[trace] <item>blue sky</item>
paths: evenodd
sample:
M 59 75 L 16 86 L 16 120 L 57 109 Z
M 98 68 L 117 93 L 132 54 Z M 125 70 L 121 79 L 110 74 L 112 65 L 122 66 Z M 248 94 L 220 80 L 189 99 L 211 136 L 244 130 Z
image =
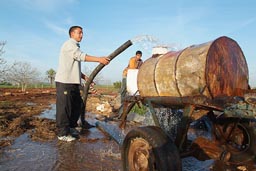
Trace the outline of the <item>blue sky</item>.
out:
M 243 51 L 247 61 L 249 69 L 250 84 L 256 87 L 256 13 L 255 15 L 256 4 L 256 0 L 196 0 L 198 1 L 187 0 L 93 0 L 0 0 L 0 41 L 7 41 L 4 57 L 8 62 L 19 61 L 28 62 L 44 74 L 50 67 L 57 71 L 59 50 L 63 42 L 68 39 L 68 30 L 71 25 L 81 25 L 84 29 L 84 37 L 81 43 L 81 48 L 85 53 L 98 56 L 107 56 L 118 47 L 128 40 L 134 40 L 137 36 L 147 35 L 154 38 L 159 45 L 163 44 L 171 46 L 175 49 L 181 49 L 194 44 L 199 44 L 213 40 L 221 36 L 227 36 L 235 40 L 239 44 Z M 145 41 L 136 43 L 116 58 L 107 66 L 103 69 L 101 73 L 107 82 L 121 80 L 122 70 L 127 64 L 130 57 L 133 56 L 136 50 L 142 50 L 144 60 L 150 57 L 153 44 Z M 94 63 L 83 63 L 83 68 L 87 67 L 91 69 L 97 65 Z

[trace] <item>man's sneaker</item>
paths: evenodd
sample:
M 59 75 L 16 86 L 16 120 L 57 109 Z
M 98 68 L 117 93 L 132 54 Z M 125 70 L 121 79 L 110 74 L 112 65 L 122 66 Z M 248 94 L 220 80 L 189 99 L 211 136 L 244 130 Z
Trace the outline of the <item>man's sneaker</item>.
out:
M 79 131 L 78 130 L 74 128 L 70 128 L 70 134 L 74 137 L 78 137 L 79 135 Z
M 71 136 L 72 135 L 68 135 L 66 136 L 58 136 L 58 139 L 62 141 L 70 142 L 76 140 L 76 138 Z

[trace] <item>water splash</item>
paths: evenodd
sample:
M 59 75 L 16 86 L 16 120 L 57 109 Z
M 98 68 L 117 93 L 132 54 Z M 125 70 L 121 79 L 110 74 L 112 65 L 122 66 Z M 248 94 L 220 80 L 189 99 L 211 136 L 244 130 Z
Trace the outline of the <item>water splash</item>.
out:
M 178 129 L 178 125 L 181 121 L 181 119 L 183 115 L 183 111 L 181 110 L 176 110 L 168 108 L 155 108 L 156 112 L 156 115 L 158 119 L 160 126 L 169 137 L 173 140 L 176 138 Z
M 153 47 L 158 45 L 159 44 L 159 40 L 156 38 L 152 36 L 148 35 L 140 35 L 138 36 L 137 36 L 132 39 L 131 38 L 132 43 L 137 45 L 141 47 L 142 47 L 143 50 L 149 52 L 150 54 Z
M 168 51 L 177 51 L 179 50 L 181 46 L 179 44 L 175 43 L 169 43 L 171 44 L 164 43 L 157 38 L 153 36 L 149 35 L 141 35 L 137 36 L 132 39 L 131 40 L 133 44 L 136 44 L 140 46 L 146 51 L 150 52 L 151 54 L 152 49 L 155 47 L 164 47 L 168 49 Z
M 137 36 L 132 39 L 131 40 L 134 45 L 134 43 L 143 42 L 149 42 L 154 44 L 155 42 L 156 44 L 160 41 L 158 39 L 152 36 L 148 35 L 140 35 L 138 36 Z

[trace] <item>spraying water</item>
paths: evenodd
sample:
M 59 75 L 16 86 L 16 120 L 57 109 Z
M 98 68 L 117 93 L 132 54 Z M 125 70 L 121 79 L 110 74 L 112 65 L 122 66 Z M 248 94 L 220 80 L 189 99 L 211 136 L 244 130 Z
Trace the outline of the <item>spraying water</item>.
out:
M 145 50 L 143 51 L 146 51 L 150 53 L 151 53 L 152 49 L 155 47 L 164 47 L 168 49 L 170 51 L 178 51 L 180 48 L 181 50 L 180 45 L 176 44 L 178 43 L 174 43 L 168 44 L 164 43 L 157 38 L 153 36 L 149 35 L 141 35 L 137 36 L 132 39 L 131 40 L 133 44 L 136 44 L 140 46 Z
M 159 44 L 159 40 L 156 38 L 152 36 L 148 35 L 139 35 L 132 39 L 131 40 L 133 44 L 137 44 L 139 43 L 144 49 L 149 50 L 147 49 L 152 49 L 152 47 L 157 45 Z
M 183 111 L 181 110 L 176 110 L 169 108 L 155 108 L 156 111 L 156 115 L 160 124 L 160 126 L 169 137 L 174 141 L 177 135 L 177 127 L 180 122 L 183 115 Z

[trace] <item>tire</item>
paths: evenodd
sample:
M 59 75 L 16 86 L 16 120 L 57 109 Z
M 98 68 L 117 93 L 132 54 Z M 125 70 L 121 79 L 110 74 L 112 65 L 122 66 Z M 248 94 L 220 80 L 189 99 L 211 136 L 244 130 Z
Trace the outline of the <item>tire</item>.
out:
M 221 121 L 221 124 L 218 124 L 218 130 L 215 129 L 215 135 L 216 139 L 220 142 L 221 145 L 225 146 L 226 150 L 231 153 L 231 157 L 229 162 L 234 163 L 242 163 L 250 160 L 254 160 L 256 156 L 256 134 L 255 123 L 251 124 L 251 125 L 247 122 L 240 122 L 235 125 L 235 122 L 233 122 L 225 118 L 225 122 Z M 215 127 L 216 129 L 216 124 Z
M 146 127 L 138 127 L 130 131 L 126 136 L 123 142 L 122 149 L 122 153 L 123 171 L 181 171 L 182 169 L 181 165 L 181 161 L 177 147 L 175 145 L 166 135 L 160 128 L 153 126 L 148 126 Z

